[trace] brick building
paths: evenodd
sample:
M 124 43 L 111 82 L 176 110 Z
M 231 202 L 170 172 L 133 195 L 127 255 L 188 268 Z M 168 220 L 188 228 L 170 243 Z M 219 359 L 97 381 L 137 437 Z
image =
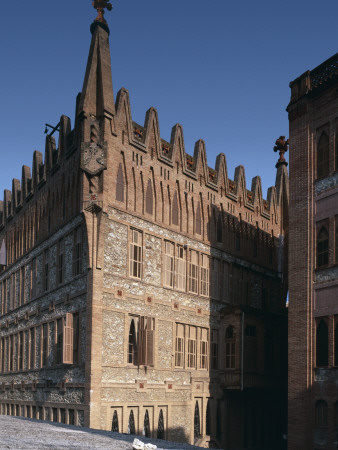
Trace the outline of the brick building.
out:
M 282 434 L 286 428 L 286 328 L 287 258 L 285 242 L 288 218 L 288 177 L 285 163 L 277 163 L 276 186 L 269 188 L 267 201 L 263 199 L 260 178 L 255 176 L 248 191 L 243 166 L 237 167 L 233 181 L 228 177 L 225 154 L 218 155 L 215 169 L 208 166 L 204 141 L 197 141 L 193 157 L 185 152 L 182 126 L 174 125 L 169 143 L 160 137 L 157 111 L 153 108 L 148 109 L 143 127 L 132 121 L 128 91 L 122 87 L 114 101 L 107 25 L 100 16 L 91 26 L 92 40 L 82 92 L 77 96 L 74 128 L 69 118 L 62 116 L 59 123 L 46 137 L 45 158 L 38 151 L 34 153 L 32 170 L 23 166 L 21 181 L 14 179 L 11 191 L 6 190 L 0 208 L 1 269 L 0 274 L 1 315 L 0 400 L 2 413 L 187 442 L 227 449 L 280 449 Z M 59 136 L 57 147 L 54 136 L 57 132 Z
M 338 53 L 313 70 L 305 73 L 291 83 L 291 100 L 288 107 L 290 126 L 290 221 L 289 278 L 290 294 L 289 317 L 289 449 L 337 449 L 338 411 L 338 304 L 337 300 L 338 292 L 338 100 L 337 96 L 338 80 Z

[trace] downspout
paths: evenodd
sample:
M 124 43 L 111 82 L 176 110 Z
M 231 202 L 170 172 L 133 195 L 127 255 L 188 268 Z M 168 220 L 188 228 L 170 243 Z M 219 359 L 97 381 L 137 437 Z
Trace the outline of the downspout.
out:
M 245 390 L 244 389 L 244 311 L 242 311 L 241 332 L 242 336 L 241 345 L 242 349 L 241 347 L 241 391 Z

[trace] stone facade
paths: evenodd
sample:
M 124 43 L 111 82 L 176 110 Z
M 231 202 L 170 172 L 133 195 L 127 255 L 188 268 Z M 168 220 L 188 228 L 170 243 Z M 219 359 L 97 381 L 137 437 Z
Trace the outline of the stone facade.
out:
M 337 301 L 338 287 L 338 196 L 337 181 L 338 159 L 338 102 L 336 94 L 338 84 L 337 71 L 338 54 L 311 71 L 308 71 L 291 83 L 291 100 L 288 108 L 290 124 L 290 172 L 289 287 L 289 420 L 288 429 L 290 450 L 303 448 L 332 449 L 337 448 L 338 399 L 337 394 L 338 368 L 338 305 Z
M 143 126 L 132 122 L 128 91 L 122 88 L 114 101 L 107 25 L 96 21 L 91 27 L 92 39 L 83 89 L 77 100 L 75 125 L 72 131 L 69 118 L 62 117 L 59 126 L 59 144 L 57 150 L 52 136 L 48 134 L 44 164 L 40 154 L 34 154 L 33 175 L 24 167 L 22 182 L 14 180 L 12 192 L 6 190 L 0 208 L 0 243 L 4 242 L 6 261 L 0 273 L 2 312 L 1 321 L 1 412 L 167 439 L 226 449 L 253 448 L 280 449 L 286 426 L 286 335 L 288 176 L 285 164 L 277 165 L 276 186 L 269 188 L 267 200 L 263 199 L 260 178 L 255 177 L 248 191 L 243 166 L 236 168 L 234 180 L 228 177 L 225 154 L 218 155 L 215 169 L 208 167 L 204 141 L 198 140 L 192 157 L 185 152 L 182 126 L 174 125 L 170 143 L 161 139 L 156 109 L 149 109 Z M 11 279 L 26 293 L 12 300 Z

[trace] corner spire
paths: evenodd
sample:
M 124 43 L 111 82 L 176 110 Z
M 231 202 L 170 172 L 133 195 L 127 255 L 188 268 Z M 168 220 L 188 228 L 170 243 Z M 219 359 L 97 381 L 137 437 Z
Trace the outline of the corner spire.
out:
M 104 8 L 111 9 L 112 5 L 106 0 L 95 0 L 92 4 L 98 11 L 98 16 L 91 26 L 92 37 L 90 49 L 82 91 L 79 103 L 78 113 L 93 114 L 96 118 L 111 117 L 115 115 L 115 107 L 112 80 L 110 51 L 109 42 L 109 29 L 103 17 Z

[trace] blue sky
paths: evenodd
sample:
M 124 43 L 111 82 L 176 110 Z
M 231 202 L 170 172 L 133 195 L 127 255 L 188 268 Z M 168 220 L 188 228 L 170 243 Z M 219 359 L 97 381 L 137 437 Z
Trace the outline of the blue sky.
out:
M 277 156 L 273 151 L 274 142 L 281 135 L 288 135 L 288 121 L 285 109 L 290 97 L 289 82 L 307 70 L 315 67 L 338 51 L 337 30 L 338 2 L 323 0 L 319 3 L 312 0 L 257 1 L 197 0 L 113 0 L 114 10 L 105 14 L 111 30 L 110 39 L 113 81 L 115 96 L 122 86 L 129 90 L 133 120 L 143 125 L 146 111 L 151 105 L 158 109 L 161 137 L 169 141 L 172 126 L 178 123 L 183 125 L 186 151 L 192 155 L 195 141 L 205 139 L 209 166 L 214 167 L 216 155 L 222 151 L 226 155 L 230 179 L 234 177 L 235 166 L 244 165 L 249 190 L 252 177 L 261 175 L 264 198 L 269 186 L 274 185 Z M 75 100 L 77 93 L 81 91 L 91 36 L 89 30 L 90 23 L 96 16 L 90 0 L 59 0 L 51 2 L 35 0 L 22 2 L 5 2 L 1 5 L 0 50 L 1 63 L 0 76 L 0 125 L 1 129 L 0 152 L 0 200 L 4 189 L 11 189 L 12 178 L 21 178 L 21 165 L 32 165 L 32 156 L 35 149 L 44 152 L 44 123 L 56 124 L 63 113 L 74 121 Z

